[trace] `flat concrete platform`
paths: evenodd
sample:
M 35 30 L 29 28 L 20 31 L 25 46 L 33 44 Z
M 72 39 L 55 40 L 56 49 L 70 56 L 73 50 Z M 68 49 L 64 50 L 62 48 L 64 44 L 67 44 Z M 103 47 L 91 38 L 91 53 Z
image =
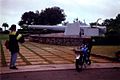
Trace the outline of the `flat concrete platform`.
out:
M 64 46 L 54 45 L 40 44 L 32 42 L 25 42 L 24 44 L 20 45 L 20 54 L 19 52 L 17 62 L 16 64 L 19 69 L 17 70 L 13 70 L 9 69 L 10 59 L 10 52 L 6 49 L 4 45 L 3 44 L 3 48 L 4 54 L 3 52 L 0 58 L 0 74 L 12 73 L 35 71 L 39 71 L 56 70 L 64 70 L 75 69 L 75 52 L 74 54 L 73 49 L 77 46 Z M 92 64 L 85 69 L 102 68 L 120 68 L 120 63 L 117 63 L 107 59 L 100 57 L 91 56 L 91 58 Z M 4 44 L 4 42 L 1 43 Z
M 47 65 L 36 65 L 22 66 L 18 66 L 18 70 L 12 70 L 7 67 L 2 67 L 1 70 L 0 74 L 10 73 L 21 72 L 36 71 L 41 71 L 56 70 L 64 70 L 75 69 L 75 64 L 51 64 Z M 87 67 L 82 69 L 94 69 L 107 68 L 105 69 L 110 68 L 112 68 L 110 69 L 115 68 L 116 68 L 120 69 L 120 64 L 118 63 L 94 63 L 90 65 L 87 65 Z

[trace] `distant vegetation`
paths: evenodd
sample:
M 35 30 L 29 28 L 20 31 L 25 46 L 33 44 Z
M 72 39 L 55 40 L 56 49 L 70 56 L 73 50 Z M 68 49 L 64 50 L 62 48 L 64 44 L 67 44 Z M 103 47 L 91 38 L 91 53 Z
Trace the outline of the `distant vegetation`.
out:
M 32 11 L 26 12 L 22 15 L 21 20 L 20 22 L 19 20 L 19 26 L 21 26 L 21 28 L 27 28 L 27 25 L 54 25 L 59 24 L 67 18 L 65 18 L 66 16 L 63 9 L 61 9 L 58 7 L 53 7 L 51 8 L 46 8 L 45 10 L 41 10 L 41 12 L 38 11 L 38 9 L 35 13 Z
M 5 31 L 7 27 L 8 27 L 10 26 L 6 23 L 4 23 L 3 22 L 2 27 L 6 28 L 5 29 Z
M 120 14 L 118 14 L 114 20 L 113 18 L 104 20 L 105 21 L 101 24 L 107 27 L 107 34 L 112 35 L 116 35 L 116 34 L 120 35 Z
M 21 19 L 18 23 L 19 26 L 23 29 L 24 29 L 26 30 L 22 32 L 26 32 L 27 29 L 28 31 L 27 27 L 28 29 L 28 25 L 56 25 L 62 23 L 62 21 L 65 21 L 66 17 L 65 12 L 64 14 L 64 10 L 59 7 L 52 7 L 50 8 L 46 8 L 45 10 L 41 10 L 41 12 L 38 11 L 38 10 L 35 12 L 31 11 L 23 13 L 21 17 Z M 98 20 L 102 19 L 100 18 L 95 22 L 90 23 L 91 26 L 96 25 L 102 26 L 106 26 L 107 29 L 106 36 L 112 36 L 110 35 L 115 36 L 120 36 L 120 14 L 118 14 L 115 19 L 111 18 L 112 19 L 105 19 L 101 25 L 100 23 L 99 25 Z M 1 26 L 5 28 L 5 31 L 2 33 L 8 33 L 8 31 L 6 31 L 6 28 L 10 26 L 5 22 L 6 23 L 1 24 L 3 25 Z M 69 22 L 63 22 L 64 26 L 65 25 Z M 1 27 L 0 30 L 1 33 L 3 31 Z M 48 31 L 46 32 L 52 32 L 50 31 L 46 30 Z M 42 32 L 44 31 L 43 29 Z
M 90 23 L 91 26 L 97 25 L 100 26 L 106 26 L 107 30 L 107 31 L 106 35 L 113 35 L 111 36 L 115 35 L 114 36 L 118 35 L 116 36 L 120 35 L 120 14 L 118 14 L 115 19 L 111 18 L 112 19 L 105 19 L 101 25 L 100 23 L 99 25 L 98 20 L 102 19 L 100 18 L 95 22 Z

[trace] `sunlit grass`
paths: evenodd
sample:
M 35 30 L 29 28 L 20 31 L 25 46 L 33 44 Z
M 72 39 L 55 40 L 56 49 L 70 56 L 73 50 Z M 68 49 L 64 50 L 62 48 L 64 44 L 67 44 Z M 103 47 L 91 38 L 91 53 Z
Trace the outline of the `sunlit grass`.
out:
M 3 40 L 7 40 L 9 38 L 8 34 L 0 34 L 0 54 L 2 66 L 7 66 L 5 57 L 3 48 L 2 43 Z
M 7 66 L 7 65 L 4 52 L 3 47 L 1 40 L 0 41 L 0 54 L 2 66 Z
M 91 53 L 99 55 L 111 57 L 111 58 L 115 57 L 115 53 L 118 51 L 120 51 L 120 45 L 116 46 L 111 46 L 113 45 L 109 46 L 111 45 L 107 46 L 93 46 L 92 49 Z
M 9 35 L 7 34 L 0 34 L 0 40 L 5 40 L 9 38 Z

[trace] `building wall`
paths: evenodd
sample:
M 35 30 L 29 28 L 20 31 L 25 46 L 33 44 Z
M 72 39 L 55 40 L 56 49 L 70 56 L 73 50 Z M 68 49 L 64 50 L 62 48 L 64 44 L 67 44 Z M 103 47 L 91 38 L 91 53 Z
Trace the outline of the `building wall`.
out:
M 73 24 L 68 24 L 66 28 L 65 29 L 64 35 L 79 35 L 80 31 L 80 27 L 79 23 L 75 23 Z
M 66 28 L 65 29 L 64 35 L 80 35 L 84 37 L 89 36 L 99 36 L 99 29 L 97 28 L 92 28 L 88 25 L 81 25 L 81 24 L 77 22 L 75 23 L 68 24 Z
M 81 36 L 99 36 L 99 29 L 98 28 L 94 28 L 82 27 L 81 30 Z

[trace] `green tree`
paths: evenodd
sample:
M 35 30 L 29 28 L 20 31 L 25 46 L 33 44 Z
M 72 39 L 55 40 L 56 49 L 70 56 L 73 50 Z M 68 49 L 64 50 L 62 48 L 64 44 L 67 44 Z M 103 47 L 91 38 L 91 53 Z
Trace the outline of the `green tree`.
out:
M 26 22 L 25 23 L 25 24 L 30 25 L 34 23 L 35 15 L 35 13 L 31 11 L 27 12 L 25 12 L 22 16 L 22 21 Z
M 20 27 L 24 29 L 27 28 L 27 24 L 23 21 L 19 21 L 18 24 Z
M 63 22 L 66 18 L 65 19 L 66 16 L 63 9 L 61 9 L 58 7 L 54 7 L 50 8 L 46 8 L 45 10 L 42 10 L 41 14 L 40 12 L 41 24 L 46 25 L 54 25 L 62 23 L 62 20 Z
M 120 34 L 120 14 L 118 14 L 114 20 L 113 18 L 104 20 L 105 21 L 101 24 L 107 27 L 107 32 L 109 33 L 110 32 L 118 34 Z
M 116 28 L 120 34 L 120 15 L 119 13 L 116 17 L 116 27 L 118 28 Z
M 18 22 L 18 24 L 21 28 L 25 28 L 29 25 L 31 25 L 35 23 L 35 19 L 36 15 L 35 17 L 36 14 L 32 11 L 28 11 L 30 12 L 26 12 L 22 15 L 21 19 L 22 20 Z
M 41 12 L 40 12 L 37 10 L 35 14 L 33 11 L 26 12 L 22 15 L 21 20 L 22 21 L 19 21 L 18 25 L 19 23 L 19 27 L 20 26 L 23 28 L 25 28 L 27 24 L 28 25 L 33 25 L 31 24 L 38 25 L 54 25 L 62 23 L 62 21 L 64 21 L 66 16 L 65 15 L 64 10 L 59 8 L 60 7 L 54 7 L 50 8 L 46 8 L 45 10 L 41 10 Z
M 8 27 L 10 26 L 6 23 L 4 23 L 3 22 L 2 27 L 6 28 L 5 29 L 5 31 L 7 27 Z

